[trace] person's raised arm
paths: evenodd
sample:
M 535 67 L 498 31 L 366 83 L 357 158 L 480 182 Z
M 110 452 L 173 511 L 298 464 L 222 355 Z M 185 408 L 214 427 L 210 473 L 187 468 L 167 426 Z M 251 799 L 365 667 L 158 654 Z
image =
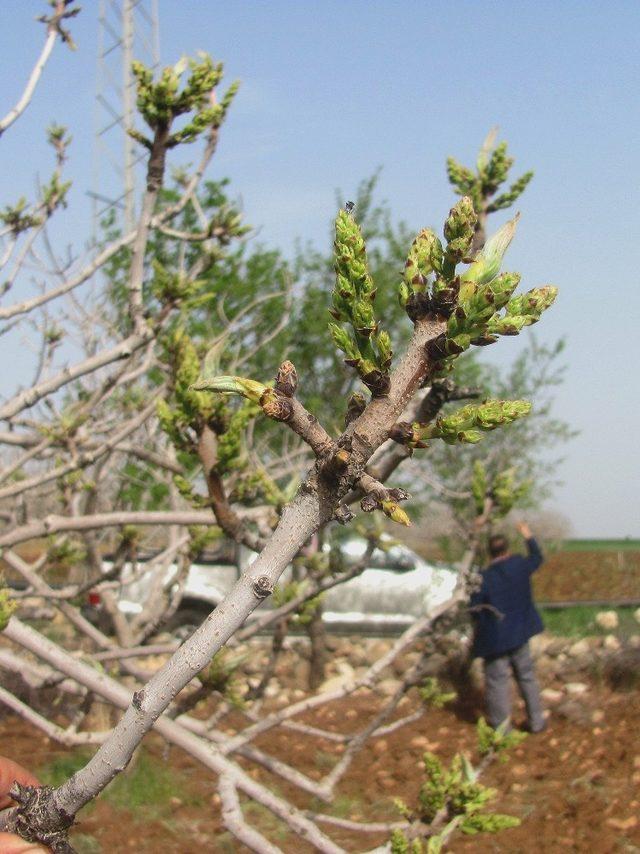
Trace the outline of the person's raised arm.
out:
M 516 524 L 517 529 L 525 541 L 528 554 L 529 571 L 533 572 L 539 568 L 543 561 L 543 556 L 539 546 L 529 526 L 526 522 L 522 521 Z

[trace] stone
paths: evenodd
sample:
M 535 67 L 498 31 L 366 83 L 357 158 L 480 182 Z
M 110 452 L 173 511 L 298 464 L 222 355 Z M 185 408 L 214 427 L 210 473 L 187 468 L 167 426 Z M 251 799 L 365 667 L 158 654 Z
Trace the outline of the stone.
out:
M 272 678 L 266 687 L 263 695 L 267 698 L 275 698 L 280 694 L 282 689 L 280 684 L 277 680 Z
M 428 749 L 430 743 L 428 738 L 424 736 L 417 736 L 412 738 L 409 743 L 411 747 L 419 749 Z
M 590 654 L 591 649 L 589 641 L 585 638 L 584 638 L 572 644 L 570 648 L 569 646 L 568 654 L 570 657 L 577 658 Z
M 401 685 L 401 681 L 396 679 L 389 678 L 379 681 L 376 687 L 379 693 L 387 697 L 393 696 Z
M 565 684 L 565 689 L 568 694 L 573 695 L 580 695 L 585 694 L 588 690 L 588 686 L 586 683 L 576 682 L 569 682 Z
M 606 650 L 611 651 L 619 651 L 621 647 L 620 640 L 615 636 L 609 633 L 604 639 L 603 645 Z
M 589 723 L 589 715 L 583 704 L 575 699 L 568 699 L 557 706 L 556 713 L 567 720 L 574 723 L 584 725 Z
M 328 693 L 343 688 L 348 685 L 352 684 L 352 679 L 344 675 L 337 675 L 326 680 L 319 686 L 318 691 L 320 693 Z
M 559 702 L 563 699 L 564 695 L 562 691 L 556 689 L 550 688 L 546 688 L 541 691 L 541 696 L 543 700 L 547 703 L 551 704 L 555 704 Z
M 447 661 L 446 656 L 440 653 L 433 653 L 427 657 L 424 670 L 426 676 L 437 676 L 443 669 Z
M 618 628 L 619 622 L 618 616 L 616 612 L 612 610 L 598 612 L 595 618 L 595 621 L 598 626 L 608 631 Z
M 640 625 L 640 607 L 634 611 L 634 618 Z
M 382 639 L 378 639 L 370 643 L 367 650 L 367 657 L 369 662 L 374 662 L 385 655 L 390 650 L 390 642 Z
M 595 709 L 591 715 L 591 719 L 592 723 L 597 724 L 602 723 L 605 719 L 605 713 L 603 709 Z
M 562 638 L 555 638 L 550 641 L 545 650 L 546 654 L 552 657 L 557 656 L 563 652 L 567 645 L 567 641 Z
M 627 643 L 630 648 L 635 649 L 640 649 L 640 635 L 634 634 L 628 638 Z
M 404 676 L 417 661 L 418 655 L 415 651 L 407 651 L 398 655 L 392 665 L 395 674 L 400 677 Z
M 375 755 L 379 757 L 385 754 L 388 750 L 388 742 L 384 739 L 377 739 L 373 745 L 372 750 Z
M 631 816 L 625 819 L 615 818 L 610 818 L 606 820 L 606 824 L 617 830 L 623 831 L 632 829 L 636 827 L 638 823 L 638 818 L 635 816 Z

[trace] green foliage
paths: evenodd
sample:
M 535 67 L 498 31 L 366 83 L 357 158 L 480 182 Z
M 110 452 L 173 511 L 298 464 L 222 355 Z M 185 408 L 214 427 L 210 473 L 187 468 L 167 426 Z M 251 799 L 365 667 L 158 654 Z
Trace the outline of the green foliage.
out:
M 0 212 L 0 223 L 10 228 L 12 232 L 15 236 L 40 224 L 42 220 L 39 216 L 31 212 L 28 208 L 28 204 L 26 198 L 22 197 L 13 205 L 6 205 Z
M 9 590 L 3 586 L 4 582 L 4 578 L 0 574 L 0 632 L 2 632 L 6 627 L 12 615 L 15 611 L 17 607 L 17 603 L 11 599 Z
M 91 757 L 91 753 L 85 749 L 77 749 L 68 751 L 52 760 L 38 769 L 38 777 L 43 785 L 48 785 L 55 788 L 63 784 L 75 773 L 84 767 Z
M 188 530 L 190 535 L 189 550 L 189 555 L 194 561 L 206 547 L 220 539 L 221 535 L 220 529 L 214 526 L 191 526 Z
M 392 833 L 391 840 L 391 854 L 422 854 L 424 849 L 421 840 L 417 839 L 409 842 L 404 833 L 399 829 L 395 829 Z
M 49 536 L 47 544 L 47 568 L 52 571 L 65 573 L 82 562 L 86 557 L 86 550 L 83 544 L 78 540 L 71 537 L 66 537 L 58 538 Z
M 476 834 L 482 832 L 486 832 L 495 833 L 507 828 L 519 826 L 521 822 L 519 818 L 505 814 L 495 813 L 485 814 L 479 813 L 466 816 L 460 826 L 461 831 L 466 834 Z
M 483 388 L 489 397 L 531 399 L 536 402 L 527 417 L 517 419 L 504 430 L 496 430 L 490 436 L 490 451 L 485 442 L 479 444 L 449 445 L 444 442 L 431 443 L 429 450 L 429 463 L 438 479 L 449 489 L 464 493 L 472 486 L 474 501 L 470 502 L 467 498 L 449 498 L 447 503 L 458 519 L 465 527 L 483 508 L 484 496 L 492 494 L 495 479 L 504 472 L 514 470 L 512 502 L 502 500 L 502 510 L 495 506 L 494 515 L 504 515 L 510 507 L 533 507 L 549 494 L 549 483 L 554 482 L 560 446 L 574 434 L 567 424 L 552 416 L 553 392 L 562 383 L 565 369 L 558 364 L 563 354 L 563 341 L 551 346 L 541 345 L 532 335 L 511 366 L 505 369 L 483 365 L 472 353 L 465 354 L 456 362 L 455 373 L 458 384 Z M 419 482 L 411 487 L 412 495 L 425 501 L 429 495 L 421 496 Z M 478 466 L 482 466 L 484 485 L 479 482 L 474 485 L 474 466 L 479 477 Z M 444 414 L 454 407 L 454 403 L 445 405 Z
M 303 602 L 298 607 L 292 617 L 294 622 L 300 625 L 306 625 L 310 623 L 321 606 L 324 596 L 322 593 Z M 282 585 L 276 585 L 273 592 L 272 596 L 274 607 L 278 608 L 285 604 L 294 600 L 303 590 L 302 582 L 292 581 Z
M 507 723 L 502 725 L 495 729 L 489 725 L 483 717 L 479 717 L 476 728 L 478 744 L 478 752 L 482 756 L 492 753 L 503 755 L 509 749 L 518 745 L 527 738 L 527 733 L 516 730 L 510 730 Z
M 233 656 L 229 651 L 223 648 L 213 656 L 208 666 L 201 671 L 198 675 L 202 684 L 211 690 L 220 693 L 234 708 L 243 709 L 245 704 L 241 694 L 241 688 L 237 670 L 247 658 L 247 654 Z
M 447 704 L 455 700 L 457 695 L 456 692 L 443 692 L 437 677 L 427 677 L 418 689 L 421 699 L 424 704 L 438 709 L 442 708 Z

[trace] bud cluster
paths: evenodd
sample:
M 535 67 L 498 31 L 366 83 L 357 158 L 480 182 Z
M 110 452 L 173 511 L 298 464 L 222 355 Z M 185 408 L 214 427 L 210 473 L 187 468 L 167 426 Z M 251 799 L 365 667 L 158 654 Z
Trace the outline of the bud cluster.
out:
M 171 135 L 166 142 L 168 149 L 182 143 L 193 142 L 202 132 L 211 127 L 216 128 L 220 126 L 237 91 L 239 83 L 234 82 L 218 104 L 213 97 L 213 91 L 223 78 L 223 63 L 215 63 L 210 56 L 203 53 L 198 60 L 181 59 L 175 66 L 164 68 L 158 80 L 154 82 L 153 70 L 137 60 L 131 65 L 137 86 L 137 108 L 152 131 L 168 130 L 176 117 L 194 110 L 194 115 L 182 128 Z M 151 150 L 153 142 L 132 128 L 129 135 Z M 191 72 L 184 86 L 180 92 L 181 79 L 188 67 Z
M 365 244 L 359 227 L 350 211 L 340 209 L 335 222 L 335 239 L 334 243 L 336 282 L 333 292 L 333 305 L 330 312 L 337 322 L 329 322 L 329 329 L 336 346 L 346 354 L 345 363 L 356 368 L 362 380 L 375 397 L 387 394 L 389 386 L 389 372 L 392 356 L 391 342 L 388 332 L 380 328 L 374 314 L 375 288 L 367 264 Z M 344 328 L 343 323 L 351 324 L 352 332 Z
M 531 482 L 527 480 L 518 480 L 516 467 L 510 467 L 490 477 L 481 461 L 474 462 L 471 487 L 476 511 L 479 516 L 483 512 L 486 498 L 490 497 L 492 501 L 492 516 L 499 518 L 508 514 L 510 510 L 525 498 L 531 488 Z
M 479 214 L 490 213 L 510 207 L 524 191 L 533 177 L 533 171 L 528 171 L 514 181 L 508 189 L 500 195 L 489 201 L 506 181 L 514 159 L 507 155 L 507 142 L 502 142 L 494 147 L 495 134 L 491 132 L 479 152 L 475 171 L 464 166 L 452 157 L 447 158 L 447 172 L 449 180 L 459 195 L 468 196 L 472 199 L 475 211 Z
M 488 400 L 478 404 L 473 403 L 463 407 L 450 414 L 441 416 L 432 424 L 398 422 L 390 432 L 390 438 L 399 443 L 412 448 L 425 448 L 429 439 L 441 439 L 448 444 L 465 443 L 476 443 L 480 441 L 484 433 L 505 425 L 528 414 L 532 405 L 526 400 Z
M 549 286 L 534 289 L 522 295 L 512 296 L 520 281 L 518 273 L 499 273 L 504 255 L 514 235 L 518 217 L 514 217 L 491 237 L 464 273 L 457 278 L 458 286 L 457 303 L 447 322 L 447 332 L 431 343 L 430 352 L 435 359 L 442 360 L 454 358 L 472 345 L 482 346 L 494 343 L 500 335 L 517 335 L 524 328 L 537 322 L 545 310 L 551 306 L 557 295 L 557 288 Z
M 431 313 L 449 316 L 456 304 L 460 283 L 455 274 L 456 264 L 468 258 L 473 240 L 476 217 L 472 201 L 469 197 L 464 197 L 451 209 L 443 230 L 446 243 L 445 248 L 438 237 L 429 229 L 422 230 L 413 242 L 406 262 L 399 293 L 399 300 L 413 322 Z

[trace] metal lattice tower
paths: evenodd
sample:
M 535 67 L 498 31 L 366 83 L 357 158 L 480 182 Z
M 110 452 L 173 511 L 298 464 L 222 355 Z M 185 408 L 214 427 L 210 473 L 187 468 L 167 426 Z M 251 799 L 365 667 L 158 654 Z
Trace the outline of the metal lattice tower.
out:
M 111 211 L 115 211 L 117 224 L 127 232 L 135 226 L 136 187 L 145 153 L 137 143 L 126 134 L 126 128 L 135 126 L 135 83 L 131 70 L 132 60 L 137 59 L 155 69 L 159 64 L 158 0 L 99 0 L 99 22 L 93 193 L 92 191 L 94 236 L 98 234 L 100 223 Z

